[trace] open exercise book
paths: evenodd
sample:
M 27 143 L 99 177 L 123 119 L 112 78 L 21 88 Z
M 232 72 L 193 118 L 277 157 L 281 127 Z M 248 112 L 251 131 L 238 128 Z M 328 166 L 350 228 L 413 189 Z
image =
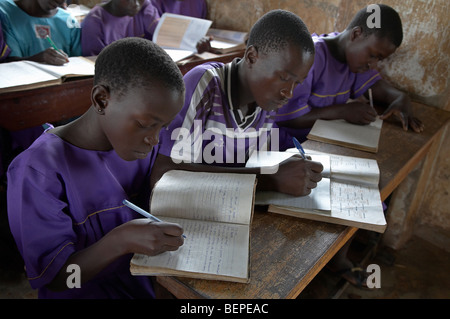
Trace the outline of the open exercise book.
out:
M 367 125 L 361 125 L 353 124 L 341 119 L 339 120 L 316 120 L 310 132 L 307 137 L 308 139 L 342 146 L 355 149 L 376 153 L 378 149 L 379 140 L 383 121 L 379 118 Z
M 61 66 L 57 66 L 39 63 L 31 61 L 21 61 L 5 63 L 0 63 L 0 93 L 17 91 L 42 87 L 63 83 L 66 79 L 75 77 L 94 76 L 95 65 L 93 61 L 82 57 L 70 57 L 69 62 Z
M 228 30 L 210 28 L 207 34 L 213 38 L 210 43 L 212 48 L 218 53 L 223 54 L 231 52 L 245 49 L 246 45 L 245 42 L 248 36 L 248 32 L 243 32 Z
M 205 37 L 208 30 L 212 23 L 210 20 L 202 19 L 186 16 L 168 13 L 164 13 L 161 17 L 155 29 L 152 40 L 166 50 L 166 51 L 176 63 L 177 62 L 197 53 L 196 44 L 197 46 L 198 41 Z
M 134 275 L 167 275 L 240 282 L 249 282 L 249 265 L 250 229 L 253 212 L 254 198 L 256 182 L 256 174 L 210 173 L 175 170 L 165 173 L 153 189 L 150 205 L 152 214 L 167 222 L 179 223 L 183 228 L 185 236 L 184 244 L 176 251 L 170 251 L 154 256 L 135 254 L 131 261 L 130 271 Z
M 308 196 L 297 197 L 275 192 L 256 192 L 255 205 L 268 205 L 268 211 L 302 218 L 350 226 L 379 232 L 383 232 L 387 226 L 378 187 L 379 177 L 379 168 L 375 160 L 305 151 L 312 160 L 321 162 L 324 167 L 322 174 L 323 178 Z M 247 167 L 264 167 L 268 173 L 270 169 L 275 170 L 278 164 L 294 155 L 298 154 L 298 149 L 290 149 L 285 152 L 255 152 L 246 164 Z

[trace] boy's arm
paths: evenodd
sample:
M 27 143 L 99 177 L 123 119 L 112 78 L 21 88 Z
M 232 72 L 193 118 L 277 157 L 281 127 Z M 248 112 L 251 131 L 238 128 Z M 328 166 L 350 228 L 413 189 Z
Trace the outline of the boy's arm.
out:
M 413 113 L 410 99 L 407 94 L 393 87 L 383 80 L 379 80 L 371 87 L 373 95 L 374 101 L 380 102 L 389 106 L 380 117 L 382 120 L 386 119 L 392 115 L 395 115 L 401 122 L 404 130 L 407 131 L 409 126 L 416 132 L 422 132 L 424 128 L 423 122 L 413 116 Z
M 81 284 L 89 281 L 115 260 L 120 257 L 132 253 L 139 253 L 149 255 L 156 255 L 166 251 L 173 251 L 178 249 L 183 243 L 183 230 L 179 225 L 170 223 L 154 223 L 145 218 L 141 218 L 132 220 L 113 229 L 98 241 L 85 249 L 75 252 L 69 257 L 64 265 L 52 281 L 47 286 L 50 290 L 57 291 L 62 291 L 67 289 L 67 279 L 70 274 L 66 270 L 69 264 L 74 264 L 79 266 L 81 274 Z
M 353 102 L 341 104 L 336 104 L 324 107 L 312 107 L 310 111 L 307 113 L 291 120 L 280 122 L 277 123 L 281 126 L 296 128 L 311 128 L 317 119 L 328 120 L 343 119 L 351 123 L 358 124 L 368 124 L 374 121 L 377 115 L 373 108 L 367 103 L 359 101 L 353 101 Z
M 281 163 L 276 173 L 272 174 L 262 174 L 260 168 L 228 167 L 190 163 L 181 163 L 175 164 L 170 157 L 159 154 L 152 169 L 151 178 L 151 183 L 152 187 L 162 176 L 166 172 L 170 170 L 184 170 L 204 172 L 231 173 L 256 174 L 258 179 L 257 189 L 263 191 L 276 191 L 296 196 L 301 196 L 308 195 L 321 179 L 321 174 L 323 167 L 321 163 L 302 159 L 297 157 L 293 157 L 286 161 Z

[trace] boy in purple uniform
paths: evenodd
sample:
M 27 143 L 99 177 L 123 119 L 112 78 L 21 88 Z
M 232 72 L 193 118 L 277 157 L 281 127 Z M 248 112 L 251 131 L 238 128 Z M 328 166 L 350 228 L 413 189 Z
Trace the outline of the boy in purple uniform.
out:
M 367 92 L 371 87 L 374 100 L 381 105 L 387 105 L 387 109 L 379 118 L 385 119 L 394 114 L 401 120 L 404 130 L 408 130 L 409 125 L 415 132 L 420 132 L 424 129 L 421 121 L 413 116 L 410 99 L 405 93 L 398 90 L 388 84 L 375 69 L 378 62 L 391 55 L 401 44 L 403 37 L 401 20 L 397 12 L 389 6 L 380 4 L 380 27 L 369 28 L 367 22 L 373 11 L 365 8 L 358 12 L 347 27 L 342 33 L 334 33 L 320 36 L 314 35 L 315 57 L 314 63 L 304 83 L 295 89 L 294 96 L 287 105 L 280 109 L 277 114 L 277 123 L 280 127 L 280 136 L 287 141 L 291 141 L 290 136 L 294 136 L 303 142 L 316 119 L 344 119 L 349 122 L 359 124 L 368 124 L 376 119 L 377 113 L 366 101 L 354 101 L 347 103 L 348 99 L 356 99 Z M 347 254 L 351 241 L 349 241 L 334 257 L 327 266 L 355 286 L 366 286 L 366 274 L 361 268 L 357 267 L 348 259 Z M 294 144 L 287 144 L 283 147 L 294 147 Z M 293 115 L 297 117 L 293 119 L 287 119 Z
M 81 43 L 83 56 L 89 56 L 98 55 L 103 48 L 114 41 L 120 39 L 127 37 L 142 37 L 152 41 L 153 34 L 160 17 L 157 10 L 152 4 L 150 0 L 135 0 L 131 1 L 111 0 L 110 1 L 96 5 L 85 18 L 82 23 L 82 32 Z
M 96 61 L 96 69 L 91 97 L 92 105 L 86 113 L 73 122 L 47 131 L 11 163 L 8 172 L 7 204 L 11 230 L 25 263 L 27 275 L 32 287 L 39 289 L 39 298 L 154 298 L 153 288 L 149 277 L 131 276 L 129 269 L 131 253 L 154 255 L 169 250 L 176 250 L 183 243 L 182 228 L 175 224 L 152 222 L 148 219 L 144 219 L 122 204 L 123 199 L 127 199 L 148 210 L 149 188 L 150 175 L 157 151 L 158 138 L 161 128 L 169 123 L 179 111 L 184 102 L 184 83 L 178 67 L 164 51 L 150 41 L 138 38 L 126 38 L 115 42 L 104 49 Z M 69 265 L 77 265 L 80 271 L 81 287 L 68 289 L 66 281 L 71 272 L 67 272 Z
M 166 170 L 175 169 L 224 172 L 261 173 L 257 170 L 244 168 L 246 162 L 253 151 L 260 150 L 276 149 L 279 142 L 273 126 L 275 111 L 291 98 L 294 87 L 305 78 L 313 62 L 314 50 L 313 44 L 307 28 L 299 17 L 287 11 L 275 10 L 264 15 L 252 28 L 244 57 L 227 64 L 217 63 L 204 64 L 193 69 L 185 75 L 186 93 L 185 106 L 168 128 L 161 133 L 161 145 L 155 167 L 155 174 L 151 176 L 154 183 Z M 322 164 L 298 158 L 293 158 L 280 165 L 277 174 L 258 175 L 258 189 L 274 190 L 295 195 L 308 195 L 321 179 Z
M 345 30 L 341 33 L 332 33 L 319 36 L 313 35 L 316 53 L 314 63 L 304 83 L 296 88 L 294 95 L 287 105 L 279 110 L 277 116 L 277 124 L 293 136 L 303 141 L 316 119 L 344 119 L 351 123 L 362 124 L 368 124 L 376 119 L 377 113 L 367 102 L 355 101 L 347 103 L 348 99 L 356 99 L 367 92 L 370 87 L 373 92 L 373 98 L 380 105 L 388 105 L 387 109 L 379 118 L 385 119 L 393 114 L 399 117 L 405 130 L 410 126 L 414 131 L 419 132 L 423 130 L 423 124 L 413 116 L 410 101 L 407 94 L 396 89 L 383 80 L 375 68 L 378 62 L 388 57 L 400 46 L 403 37 L 401 20 L 397 12 L 392 8 L 386 5 L 378 5 L 380 9 L 380 28 L 367 26 L 367 21 L 372 11 L 365 8 L 358 12 Z M 296 115 L 295 119 L 287 120 L 287 116 Z

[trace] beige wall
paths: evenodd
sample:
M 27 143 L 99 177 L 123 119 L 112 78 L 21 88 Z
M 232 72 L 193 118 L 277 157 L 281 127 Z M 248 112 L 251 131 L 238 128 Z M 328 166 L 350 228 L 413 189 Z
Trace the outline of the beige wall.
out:
M 390 0 L 378 2 L 392 6 L 398 11 L 402 19 L 404 30 L 404 40 L 401 46 L 390 58 L 383 62 L 381 72 L 385 79 L 400 89 L 409 92 L 412 97 L 433 106 L 450 111 L 449 67 L 450 61 L 450 30 L 449 19 L 450 3 L 446 0 L 423 1 L 413 0 Z M 450 131 L 448 128 L 431 150 L 425 166 L 422 162 L 416 169 L 395 192 L 388 215 L 388 229 L 385 235 L 386 244 L 398 249 L 409 237 L 413 231 L 446 249 L 450 249 Z M 209 15 L 214 27 L 242 31 L 248 31 L 257 19 L 270 10 L 279 8 L 291 11 L 299 15 L 307 25 L 310 32 L 323 33 L 343 30 L 357 11 L 371 3 L 357 0 L 330 0 L 326 1 L 302 0 L 208 0 Z M 416 191 L 418 180 L 426 185 L 425 192 Z M 423 167 L 431 172 L 430 177 L 420 179 Z
M 448 66 L 450 62 L 450 50 L 449 7 L 448 0 L 425 1 L 409 0 L 391 0 L 379 2 L 393 6 L 399 13 L 402 19 L 404 28 L 404 42 L 394 55 L 384 63 L 383 72 L 386 78 L 390 80 L 400 88 L 411 93 L 416 97 L 430 104 L 450 109 L 448 84 L 449 73 Z M 210 19 L 214 21 L 213 27 L 243 31 L 248 31 L 257 19 L 270 10 L 278 8 L 289 10 L 299 15 L 308 27 L 311 33 L 323 33 L 344 30 L 356 12 L 370 3 L 366 1 L 342 0 L 315 1 L 311 0 L 256 0 L 252 1 L 232 0 L 207 0 Z

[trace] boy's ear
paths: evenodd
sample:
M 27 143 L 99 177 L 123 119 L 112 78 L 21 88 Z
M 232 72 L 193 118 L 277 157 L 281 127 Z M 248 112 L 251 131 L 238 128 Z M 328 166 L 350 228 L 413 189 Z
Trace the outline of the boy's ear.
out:
M 252 45 L 247 48 L 247 49 L 244 56 L 245 60 L 250 67 L 258 60 L 259 54 L 257 48 L 254 46 Z
M 103 85 L 97 85 L 93 87 L 91 94 L 91 98 L 92 106 L 95 108 L 97 113 L 103 114 L 104 110 L 107 106 L 109 101 L 110 95 L 109 88 Z
M 362 28 L 358 26 L 356 26 L 352 28 L 351 33 L 351 39 L 352 41 L 362 36 L 363 36 Z

